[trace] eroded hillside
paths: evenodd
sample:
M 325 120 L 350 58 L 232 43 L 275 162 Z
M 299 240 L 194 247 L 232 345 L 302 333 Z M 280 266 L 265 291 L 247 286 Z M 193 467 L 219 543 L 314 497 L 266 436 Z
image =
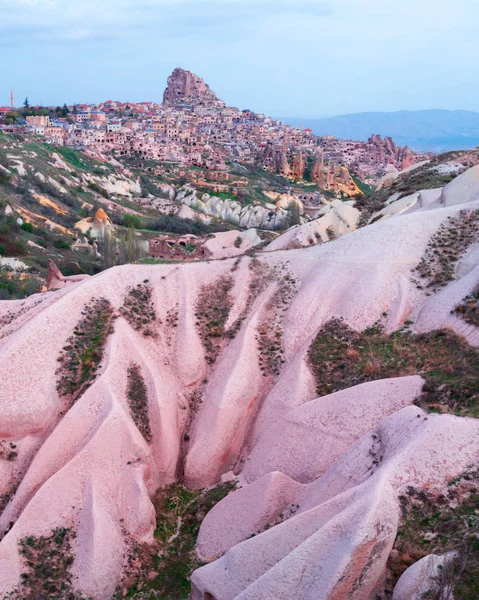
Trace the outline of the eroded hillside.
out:
M 479 331 L 470 311 L 479 280 L 479 185 L 473 168 L 439 191 L 430 202 L 392 213 L 335 241 L 295 250 L 274 249 L 232 259 L 184 264 L 123 265 L 79 281 L 66 281 L 62 289 L 0 304 L 0 495 L 0 598 L 25 598 L 188 598 L 199 600 L 280 598 L 317 599 L 411 598 L 400 590 L 433 591 L 439 586 L 437 563 L 427 557 L 435 551 L 444 562 L 452 549 L 464 575 L 454 579 L 454 598 L 471 600 L 477 575 L 477 489 L 465 482 L 476 481 L 479 450 Z M 453 501 L 467 521 L 467 545 L 453 535 L 441 543 L 417 544 L 417 535 L 441 536 Z M 442 505 L 439 515 L 429 516 L 434 501 Z M 431 529 L 415 516 L 419 511 L 430 519 Z M 427 578 L 416 565 L 427 558 Z

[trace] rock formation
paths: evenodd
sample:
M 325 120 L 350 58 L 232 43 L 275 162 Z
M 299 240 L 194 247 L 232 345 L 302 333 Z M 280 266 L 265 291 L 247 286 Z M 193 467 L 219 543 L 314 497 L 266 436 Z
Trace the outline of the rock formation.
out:
M 301 180 L 303 179 L 305 168 L 305 163 L 303 155 L 300 151 L 294 155 L 292 162 L 291 175 L 294 179 Z
M 320 139 L 320 146 L 326 158 L 334 164 L 346 166 L 351 174 L 370 184 L 377 184 L 382 177 L 391 170 L 398 172 L 410 168 L 414 165 L 430 158 L 431 155 L 415 154 L 407 147 L 400 147 L 389 137 L 383 138 L 379 135 L 372 135 L 366 143 L 362 141 L 340 140 L 331 136 Z
M 478 249 L 477 229 L 468 227 L 479 206 L 469 187 L 479 185 L 471 174 L 444 192 L 444 202 L 380 220 L 335 241 L 297 250 L 258 252 L 255 256 L 186 264 L 130 264 L 110 269 L 67 288 L 14 301 L 0 301 L 0 598 L 48 598 L 48 593 L 26 595 L 34 575 L 48 573 L 46 561 L 62 548 L 63 583 L 73 589 L 67 596 L 104 600 L 125 592 L 135 565 L 146 560 L 141 575 L 150 595 L 161 559 L 147 562 L 158 533 L 153 496 L 180 481 L 192 492 L 238 477 L 239 488 L 218 503 L 204 520 L 198 537 L 198 561 L 214 561 L 193 571 L 191 578 L 193 600 L 363 600 L 374 597 L 382 585 L 401 522 L 403 499 L 435 489 L 438 498 L 472 466 L 477 473 L 479 419 L 429 411 L 433 409 L 460 413 L 466 404 L 451 408 L 441 386 L 459 378 L 454 370 L 469 368 L 468 377 L 475 377 L 473 367 L 479 344 L 477 328 L 451 313 L 459 298 L 467 297 L 479 282 L 479 266 L 469 256 Z M 450 277 L 439 291 L 417 285 L 417 270 L 431 241 L 453 220 L 472 245 L 457 253 Z M 157 522 L 168 544 L 173 543 L 182 519 Z M 420 589 L 413 569 L 398 586 L 397 598 L 403 600 L 403 590 Z M 412 353 L 394 361 L 396 350 L 401 342 L 424 344 Z M 384 363 L 377 364 L 373 349 L 374 336 L 384 336 Z M 321 342 L 329 325 L 339 330 L 328 335 L 313 365 L 312 342 Z M 438 358 L 445 379 L 424 381 Z M 342 354 L 334 355 L 343 342 L 346 328 L 351 337 Z M 201 510 L 184 494 L 195 518 Z M 54 553 L 30 555 L 49 546 L 49 539 Z M 328 380 L 345 384 L 325 390 Z M 447 354 L 434 353 L 435 343 Z
M 361 194 L 360 190 L 352 178 L 346 166 L 335 165 L 330 163 L 325 164 L 324 159 L 322 154 L 315 157 L 311 171 L 310 180 L 323 190 L 327 190 L 341 192 L 345 195 L 350 196 Z
M 265 251 L 280 250 L 306 247 L 329 241 L 340 237 L 355 230 L 359 219 L 360 213 L 353 205 L 353 201 L 344 202 L 340 200 L 334 200 L 318 210 L 312 221 L 298 225 L 289 229 L 274 240 L 265 247 Z
M 223 199 L 207 194 L 207 193 L 199 195 L 195 189 L 188 185 L 180 189 L 176 197 L 176 201 L 191 207 L 198 211 L 210 216 L 219 218 L 223 220 L 246 229 L 258 228 L 270 230 L 274 231 L 283 229 L 288 226 L 288 220 L 290 216 L 288 211 L 273 204 L 259 204 L 243 206 L 238 202 L 234 200 Z
M 318 152 L 316 156 L 314 157 L 309 180 L 317 185 L 321 190 L 329 190 L 343 193 L 345 195 L 352 196 L 362 193 L 350 175 L 348 168 L 344 165 L 330 161 L 326 164 L 324 160 L 324 156 L 322 152 Z M 306 166 L 306 158 L 303 152 L 294 149 L 290 150 L 284 144 L 280 146 L 276 146 L 268 144 L 259 159 L 262 165 L 267 169 L 277 173 L 284 177 L 299 180 L 303 180 L 305 176 Z
M 368 148 L 368 155 L 371 160 L 379 164 L 392 164 L 400 171 L 410 167 L 415 163 L 415 159 L 413 153 L 407 146 L 403 147 L 397 146 L 390 136 L 383 138 L 379 135 L 372 135 L 368 140 L 367 144 Z
M 73 227 L 85 235 L 88 231 L 92 237 L 97 238 L 101 237 L 106 230 L 113 230 L 115 226 L 113 224 L 111 220 L 103 209 L 99 208 L 96 212 L 94 217 L 88 217 L 79 221 Z
M 207 84 L 198 76 L 190 72 L 180 68 L 176 68 L 170 76 L 169 76 L 163 98 L 163 104 L 184 104 L 208 106 L 219 106 L 224 104 L 217 97 Z
M 90 276 L 86 275 L 63 276 L 63 275 L 53 260 L 49 259 L 46 286 L 47 291 L 60 289 L 68 285 L 82 281 Z

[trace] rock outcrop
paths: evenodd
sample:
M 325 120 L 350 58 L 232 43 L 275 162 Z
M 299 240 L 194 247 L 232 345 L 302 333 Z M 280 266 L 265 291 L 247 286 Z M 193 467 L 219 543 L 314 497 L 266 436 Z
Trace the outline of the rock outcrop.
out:
M 194 74 L 181 68 L 176 68 L 170 76 L 169 76 L 163 98 L 163 104 L 187 104 L 197 106 L 217 106 L 224 105 L 205 82 L 201 78 Z
M 335 165 L 330 163 L 325 163 L 322 155 L 318 155 L 315 159 L 312 167 L 310 177 L 311 181 L 317 185 L 320 189 L 330 191 L 340 192 L 344 195 L 349 196 L 354 196 L 362 193 L 352 178 L 346 166 Z
M 269 230 L 280 230 L 285 228 L 289 225 L 290 216 L 289 211 L 279 207 L 274 204 L 260 204 L 243 206 L 238 202 L 234 200 L 222 199 L 205 193 L 200 195 L 195 189 L 188 185 L 179 190 L 176 197 L 176 201 L 186 205 L 196 210 L 212 217 L 216 217 L 240 227 L 247 229 L 257 228 Z
M 47 291 L 60 289 L 65 287 L 71 284 L 80 282 L 89 277 L 90 276 L 86 274 L 70 276 L 63 276 L 63 275 L 53 260 L 49 259 L 46 286 Z
M 94 217 L 88 217 L 77 222 L 74 226 L 74 228 L 83 234 L 89 233 L 93 238 L 98 238 L 102 236 L 106 230 L 112 231 L 115 227 L 110 219 L 104 210 L 100 208 L 96 212 Z
M 359 219 L 360 213 L 354 206 L 352 201 L 344 202 L 338 200 L 334 200 L 319 209 L 312 221 L 298 225 L 292 227 L 278 237 L 265 247 L 265 251 L 281 250 L 306 247 L 336 239 L 355 230 Z
M 332 161 L 325 161 L 323 155 L 320 151 L 314 158 L 310 173 L 306 178 L 323 190 L 334 191 L 350 197 L 362 193 L 352 178 L 346 166 Z M 277 147 L 269 143 L 259 158 L 264 167 L 285 177 L 301 181 L 305 179 L 307 163 L 307 157 L 303 152 L 288 148 L 285 144 Z
M 408 146 L 403 147 L 397 146 L 390 136 L 383 138 L 379 135 L 373 135 L 368 139 L 367 146 L 367 155 L 370 160 L 379 164 L 393 164 L 400 172 L 412 166 L 415 162 L 414 155 Z

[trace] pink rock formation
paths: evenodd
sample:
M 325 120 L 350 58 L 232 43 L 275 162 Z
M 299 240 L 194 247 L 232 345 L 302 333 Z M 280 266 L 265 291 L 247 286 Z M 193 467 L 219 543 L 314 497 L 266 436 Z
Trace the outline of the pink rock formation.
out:
M 226 600 L 268 597 L 281 599 L 296 598 L 300 600 L 336 600 L 369 598 L 382 578 L 386 561 L 394 541 L 401 512 L 398 497 L 405 484 L 420 486 L 437 484 L 467 469 L 479 451 L 479 423 L 473 419 L 430 415 L 413 406 L 403 409 L 382 421 L 348 450 L 329 470 L 324 476 L 298 490 L 292 504 L 297 511 L 283 522 L 234 546 L 221 558 L 195 572 L 192 578 L 193 589 L 192 600 L 203 600 L 210 597 Z M 261 498 L 261 490 L 255 489 L 255 499 Z M 217 517 L 221 515 L 221 502 L 216 509 Z M 226 535 L 232 539 L 235 533 L 228 530 Z M 246 494 L 248 488 L 234 494 Z M 269 481 L 261 480 L 264 485 L 269 485 Z
M 317 184 L 319 188 L 326 190 L 339 191 L 346 195 L 351 196 L 361 193 L 351 176 L 347 167 L 331 164 L 325 164 L 322 155 L 317 156 L 313 164 L 310 177 L 312 182 Z
M 73 283 L 76 283 L 90 277 L 86 275 L 63 276 L 54 261 L 50 259 L 48 267 L 46 287 L 47 291 L 59 289 Z
M 163 98 L 163 104 L 169 104 L 182 103 L 198 105 L 218 105 L 223 104 L 216 96 L 207 84 L 198 76 L 190 72 L 180 68 L 176 68 L 170 76 L 169 76 Z
M 411 403 L 421 387 L 420 376 L 374 382 L 318 399 L 307 355 L 312 340 L 328 319 L 339 317 L 359 331 L 381 320 L 389 332 L 399 329 L 406 320 L 419 315 L 416 326 L 423 332 L 445 325 L 458 331 L 458 324 L 445 316 L 457 294 L 478 283 L 479 272 L 474 264 L 459 264 L 455 280 L 432 298 L 411 280 L 431 237 L 448 217 L 458 215 L 465 205 L 456 203 L 453 189 L 446 205 L 430 206 L 374 223 L 329 243 L 296 250 L 277 250 L 252 257 L 175 265 L 127 265 L 109 270 L 63 289 L 13 302 L 0 301 L 0 440 L 17 446 L 14 460 L 0 459 L 0 497 L 4 505 L 0 517 L 0 598 L 18 586 L 24 567 L 18 541 L 27 536 L 47 535 L 58 526 L 74 529 L 72 576 L 76 589 L 96 600 L 109 599 L 120 581 L 131 543 L 150 543 L 154 529 L 154 510 L 150 498 L 159 486 L 181 480 L 193 489 L 211 486 L 232 469 L 245 486 L 221 502 L 205 520 L 198 541 L 199 554 L 209 560 L 227 553 L 192 575 L 194 600 L 258 600 L 262 598 L 325 600 L 369 599 L 383 576 L 400 518 L 399 496 L 409 484 L 419 488 L 444 483 L 462 473 L 479 455 L 479 422 L 475 419 L 425 413 Z M 107 298 L 117 316 L 94 381 L 73 404 L 57 390 L 59 358 L 88 304 L 94 298 Z M 120 310 L 130 287 L 148 282 L 156 314 L 153 335 L 146 336 L 130 325 Z M 216 359 L 212 361 L 196 321 L 205 288 L 227 316 Z M 127 398 L 127 371 L 132 361 L 140 366 L 148 393 L 149 442 L 135 424 Z M 265 374 L 263 340 L 270 331 L 281 344 L 282 354 Z M 468 193 L 468 209 L 479 209 L 479 202 Z M 192 394 L 201 399 L 195 407 Z M 222 293 L 228 282 L 229 296 Z
M 393 164 L 397 169 L 401 171 L 411 166 L 416 162 L 413 154 L 407 146 L 403 147 L 397 146 L 394 142 L 391 137 L 387 137 L 383 138 L 379 135 L 372 135 L 368 141 L 368 152 L 371 159 L 378 163 Z
M 294 157 L 292 161 L 291 176 L 295 179 L 302 181 L 305 169 L 305 164 L 303 154 L 299 151 Z

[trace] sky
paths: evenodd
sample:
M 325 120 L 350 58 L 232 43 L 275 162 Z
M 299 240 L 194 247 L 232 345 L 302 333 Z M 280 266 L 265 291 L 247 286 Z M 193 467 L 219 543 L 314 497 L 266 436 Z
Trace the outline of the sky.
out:
M 14 88 L 18 105 L 28 96 L 31 104 L 57 105 L 112 99 L 126 101 L 161 101 L 168 75 L 177 66 L 193 71 L 204 79 L 222 100 L 231 105 L 275 116 L 321 116 L 368 111 L 412 110 L 433 108 L 479 110 L 479 0 L 0 0 L 0 104 L 9 105 L 10 85 Z

